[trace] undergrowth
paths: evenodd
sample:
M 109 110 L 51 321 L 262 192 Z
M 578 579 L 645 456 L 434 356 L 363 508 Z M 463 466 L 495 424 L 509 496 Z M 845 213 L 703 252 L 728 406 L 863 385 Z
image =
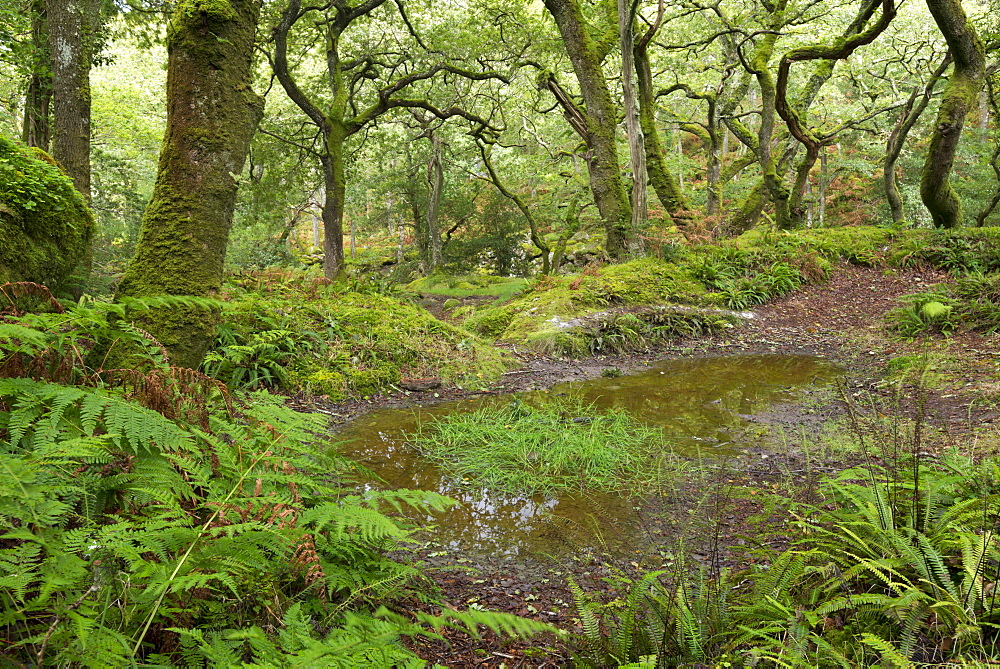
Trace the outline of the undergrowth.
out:
M 963 331 L 975 331 L 993 334 L 1000 328 L 1000 273 L 985 274 L 974 272 L 957 278 L 951 282 L 936 285 L 927 290 L 911 294 L 900 299 L 903 305 L 886 313 L 886 321 L 889 328 L 906 337 L 913 337 L 937 333 L 948 335 Z
M 866 666 L 991 665 L 1000 659 L 998 640 L 1000 609 L 995 585 L 1000 579 L 1000 544 L 997 540 L 997 515 L 1000 510 L 1000 463 L 995 456 L 980 459 L 954 448 L 938 450 L 928 437 L 922 387 L 924 372 L 915 371 L 901 384 L 895 420 L 887 420 L 879 406 L 862 407 L 845 394 L 850 429 L 864 464 L 822 478 L 814 499 L 797 500 L 776 494 L 772 503 L 787 510 L 795 520 L 789 550 L 750 550 L 754 565 L 744 570 L 693 568 L 682 552 L 675 567 L 631 574 L 614 568 L 607 580 L 613 596 L 600 598 L 572 584 L 583 631 L 576 646 L 580 666 L 625 667 L 721 666 L 736 667 Z M 903 397 L 912 397 L 910 421 L 903 420 Z M 711 522 L 717 525 L 725 519 L 718 513 Z
M 452 501 L 434 493 L 414 491 L 369 491 L 361 495 L 338 484 L 342 462 L 311 444 L 322 425 L 313 417 L 296 414 L 266 393 L 232 396 L 226 386 L 197 371 L 167 367 L 160 348 L 148 334 L 115 323 L 125 313 L 120 305 L 89 304 L 47 314 L 28 314 L 13 308 L 0 322 L 0 589 L 0 639 L 4 661 L 14 666 L 338 666 L 423 666 L 423 662 L 400 644 L 401 636 L 438 636 L 441 627 L 458 627 L 475 635 L 481 625 L 503 633 L 524 635 L 547 629 L 545 625 L 503 614 L 453 611 L 441 617 L 386 609 L 403 596 L 426 598 L 427 584 L 415 567 L 387 557 L 411 531 L 386 513 L 406 506 L 427 510 L 444 510 Z M 149 354 L 145 369 L 109 370 L 100 367 L 99 342 L 124 338 L 144 343 Z
M 961 296 L 914 298 L 920 305 L 894 315 L 903 333 L 971 327 L 987 330 L 995 327 L 998 311 L 991 294 L 993 273 L 1000 267 L 1000 236 L 992 229 L 966 229 L 953 231 L 903 230 L 866 226 L 782 232 L 756 229 L 734 239 L 718 243 L 675 248 L 666 261 L 647 258 L 610 266 L 591 265 L 575 276 L 542 276 L 528 292 L 508 303 L 468 312 L 465 325 L 481 335 L 524 344 L 545 353 L 580 356 L 597 352 L 643 350 L 663 337 L 634 336 L 629 331 L 611 332 L 612 347 L 604 344 L 601 329 L 592 327 L 597 320 L 607 323 L 620 313 L 642 315 L 655 308 L 667 308 L 687 318 L 669 333 L 670 338 L 704 334 L 703 325 L 716 323 L 712 309 L 747 310 L 786 295 L 806 284 L 824 281 L 835 264 L 842 261 L 865 267 L 933 269 L 944 270 L 959 278 Z M 948 315 L 950 300 L 962 301 L 965 306 Z M 944 312 L 936 304 L 921 312 L 927 301 L 944 305 Z
M 282 388 L 341 399 L 349 395 L 367 395 L 391 389 L 404 378 L 436 378 L 468 388 L 484 387 L 507 369 L 509 363 L 504 354 L 465 330 L 439 321 L 425 311 L 383 294 L 383 287 L 364 282 L 342 285 L 288 271 L 281 273 L 271 271 L 246 275 L 229 291 L 216 341 L 202 368 L 207 373 L 233 386 Z

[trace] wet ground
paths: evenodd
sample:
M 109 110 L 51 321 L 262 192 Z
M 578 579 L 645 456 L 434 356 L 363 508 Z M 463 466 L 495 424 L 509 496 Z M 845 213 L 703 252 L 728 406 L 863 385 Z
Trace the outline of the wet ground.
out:
M 506 556 L 547 556 L 563 558 L 582 549 L 620 556 L 634 551 L 636 546 L 655 547 L 656 536 L 645 536 L 650 519 L 642 513 L 647 500 L 631 500 L 616 494 L 578 491 L 523 496 L 473 487 L 435 466 L 410 445 L 421 429 L 433 429 L 434 422 L 447 416 L 511 402 L 540 405 L 568 395 L 600 411 L 621 410 L 648 426 L 662 430 L 661 466 L 665 468 L 664 484 L 672 489 L 677 467 L 696 469 L 706 462 L 741 461 L 763 447 L 758 413 L 769 409 L 768 420 L 783 407 L 796 407 L 811 392 L 828 391 L 842 370 L 836 365 L 813 355 L 751 354 L 666 360 L 636 374 L 560 383 L 547 390 L 475 397 L 422 407 L 380 409 L 354 421 L 335 434 L 337 451 L 364 466 L 380 479 L 367 485 L 432 490 L 460 501 L 458 508 L 415 520 L 437 527 L 426 537 L 443 551 Z M 595 520 L 601 517 L 615 518 L 613 535 L 609 535 Z
M 1000 386 L 996 378 L 1000 347 L 997 337 L 972 333 L 916 343 L 901 341 L 886 334 L 882 315 L 896 304 L 896 298 L 941 280 L 937 273 L 905 272 L 886 275 L 880 270 L 845 265 L 836 269 L 827 283 L 812 286 L 755 310 L 755 319 L 724 337 L 679 341 L 670 346 L 636 355 L 561 361 L 510 348 L 523 364 L 486 393 L 476 393 L 474 398 L 504 395 L 513 391 L 546 390 L 561 383 L 600 378 L 610 367 L 627 374 L 650 371 L 658 364 L 690 365 L 694 359 L 743 354 L 809 356 L 845 370 L 835 389 L 806 382 L 795 397 L 772 397 L 768 408 L 731 412 L 746 415 L 745 422 L 785 436 L 780 447 L 775 443 L 743 443 L 730 458 L 719 459 L 714 479 L 694 487 L 627 503 L 641 520 L 626 533 L 619 532 L 621 513 L 612 509 L 593 514 L 591 521 L 612 551 L 568 539 L 562 552 L 539 553 L 482 551 L 434 540 L 399 558 L 422 562 L 442 593 L 445 605 L 460 609 L 475 606 L 539 618 L 570 630 L 577 625 L 565 577 L 570 574 L 588 590 L 607 590 L 602 577 L 616 569 L 628 572 L 677 566 L 682 542 L 688 566 L 699 563 L 711 569 L 744 565 L 786 545 L 787 510 L 762 503 L 774 489 L 804 497 L 814 493 L 818 477 L 854 463 L 858 455 L 831 451 L 824 460 L 800 447 L 794 435 L 814 435 L 832 419 L 844 416 L 846 402 L 858 402 L 862 411 L 909 413 L 920 403 L 930 426 L 939 430 L 943 442 L 962 439 L 996 421 Z M 454 632 L 443 642 L 414 642 L 413 648 L 425 659 L 454 667 L 566 666 L 570 651 L 555 642 L 508 643 L 489 635 L 480 640 Z M 425 393 L 405 392 L 329 406 L 302 397 L 292 401 L 302 408 L 323 412 L 341 425 L 380 408 L 406 409 L 473 397 L 471 393 L 445 388 Z M 885 381 L 884 370 L 892 357 L 923 353 L 937 359 L 941 374 L 926 391 Z M 699 401 L 710 406 L 715 397 L 704 395 Z M 624 383 L 623 377 L 599 382 Z M 412 600 L 409 606 L 427 608 Z

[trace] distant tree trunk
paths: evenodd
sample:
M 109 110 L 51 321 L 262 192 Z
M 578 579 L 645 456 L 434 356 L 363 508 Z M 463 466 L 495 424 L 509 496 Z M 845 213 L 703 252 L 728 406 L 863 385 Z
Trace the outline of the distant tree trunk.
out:
M 235 175 L 241 174 L 254 132 L 263 112 L 263 100 L 252 91 L 252 51 L 262 0 L 182 0 L 176 5 L 168 31 L 167 127 L 152 199 L 145 213 L 136 252 L 119 286 L 117 297 L 143 297 L 164 295 L 213 296 L 219 290 L 237 190 Z M 144 311 L 137 320 L 167 348 L 173 365 L 195 368 L 200 364 L 212 340 L 218 315 L 214 310 L 192 307 L 173 307 Z
M 986 220 L 1000 203 L 1000 140 L 997 129 L 994 129 L 994 149 L 990 158 L 990 164 L 995 176 L 995 181 L 993 185 L 994 192 L 988 203 L 976 216 L 976 227 L 985 226 Z M 992 109 L 995 113 L 998 106 L 997 91 L 987 78 L 987 109 L 985 113 L 987 117 Z
M 896 164 L 908 134 L 928 105 L 935 87 L 952 61 L 949 53 L 931 76 L 921 93 L 919 88 L 914 88 L 905 106 L 899 121 L 890 134 L 886 146 L 886 155 L 883 167 L 883 182 L 892 219 L 894 224 L 900 224 L 903 219 L 903 204 L 896 175 Z
M 32 28 L 32 58 L 31 73 L 25 97 L 25 104 L 22 131 L 22 140 L 29 146 L 36 147 L 48 152 L 50 148 L 51 135 L 50 106 L 52 98 L 52 77 L 48 41 L 48 30 L 45 5 L 45 0 L 33 0 L 31 6 Z
M 821 228 L 825 222 L 826 196 L 828 181 L 828 156 L 825 149 L 820 157 L 820 168 L 818 200 L 818 223 Z
M 435 271 L 440 265 L 442 261 L 442 244 L 439 221 L 440 202 L 444 185 L 443 152 L 443 142 L 438 135 L 431 133 L 430 138 L 432 149 L 427 171 L 427 176 L 429 187 L 429 195 L 427 216 L 428 247 L 430 252 L 429 263 L 429 268 L 431 272 Z
M 89 76 L 94 53 L 95 34 L 100 28 L 101 0 L 47 0 L 45 8 L 48 27 L 54 121 L 52 143 L 52 155 L 60 163 L 89 204 L 90 198 L 90 115 L 91 99 Z
M 967 112 L 975 105 L 985 77 L 985 64 L 984 47 L 963 9 L 960 0 L 927 0 L 928 7 L 945 39 L 954 60 L 953 72 L 944 90 L 921 178 L 921 198 L 931 216 L 934 226 L 940 228 L 952 228 L 961 225 L 962 213 L 961 201 L 950 183 L 950 174 Z
M 492 162 L 491 155 L 492 145 L 481 137 L 477 137 L 477 147 L 491 181 L 498 191 L 513 202 L 529 224 L 529 234 L 533 244 L 540 250 L 542 259 L 542 275 L 548 275 L 551 269 L 550 260 L 550 248 L 540 233 L 536 220 L 530 209 L 521 197 L 506 187 L 501 180 Z
M 611 97 L 601 66 L 600 54 L 583 15 L 579 0 L 544 0 L 544 4 L 555 21 L 578 81 L 585 106 L 574 111 L 583 118 L 574 127 L 583 136 L 588 148 L 587 157 L 591 190 L 605 229 L 605 250 L 613 259 L 623 259 L 627 254 L 630 246 L 631 208 L 625 188 L 618 156 L 616 138 L 618 110 Z
M 618 0 L 617 4 L 622 65 L 622 84 L 625 112 L 625 123 L 630 155 L 633 183 L 631 198 L 631 228 L 629 236 L 629 253 L 636 258 L 643 250 L 641 232 L 645 227 L 648 217 L 647 188 L 647 171 L 644 136 L 639 122 L 636 96 L 633 47 L 634 47 L 633 30 L 634 17 L 628 0 Z
M 643 136 L 648 179 L 662 206 L 678 226 L 683 226 L 690 222 L 690 206 L 682 193 L 676 177 L 667 168 L 665 158 L 665 150 L 655 123 L 655 107 L 651 69 L 648 54 L 648 44 L 655 35 L 662 18 L 662 10 L 651 28 L 635 43 L 633 54 L 636 77 L 639 123 Z

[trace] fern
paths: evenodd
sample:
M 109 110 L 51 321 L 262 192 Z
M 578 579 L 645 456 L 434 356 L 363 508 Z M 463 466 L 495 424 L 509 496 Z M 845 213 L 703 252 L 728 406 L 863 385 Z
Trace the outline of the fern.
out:
M 539 631 L 538 624 L 476 614 L 413 622 L 353 615 L 350 611 L 404 590 L 418 575 L 413 567 L 391 561 L 384 553 L 410 534 L 379 509 L 408 507 L 443 509 L 451 502 L 432 493 L 402 492 L 345 495 L 330 474 L 343 467 L 307 443 L 319 426 L 315 419 L 298 416 L 267 395 L 255 394 L 238 409 L 242 420 L 236 423 L 224 392 L 202 395 L 201 411 L 179 410 L 176 401 L 150 401 L 132 384 L 123 389 L 64 385 L 39 378 L 0 378 L 0 516 L 8 529 L 0 538 L 0 624 L 7 640 L 6 652 L 23 664 L 52 665 L 95 662 L 117 667 L 144 658 L 162 663 L 235 662 L 258 656 L 264 665 L 281 657 L 297 662 L 355 663 L 359 666 L 407 666 L 416 660 L 395 641 L 405 633 L 433 634 L 432 625 L 491 625 L 501 633 L 524 634 Z M 285 642 L 275 643 L 251 623 L 237 632 L 227 621 L 244 621 L 250 611 L 266 612 L 265 604 L 288 612 Z M 310 579 L 293 568 L 297 548 L 306 532 L 312 537 Z M 173 372 L 158 379 L 184 387 L 202 382 L 198 377 Z M 315 611 L 332 598 L 338 615 L 322 623 Z

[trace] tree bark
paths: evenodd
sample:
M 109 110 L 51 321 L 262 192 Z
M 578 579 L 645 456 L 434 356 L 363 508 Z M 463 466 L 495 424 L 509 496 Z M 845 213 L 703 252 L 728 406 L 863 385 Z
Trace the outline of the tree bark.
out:
M 48 152 L 50 148 L 51 134 L 50 109 L 52 98 L 52 73 L 48 40 L 48 29 L 45 5 L 45 0 L 34 0 L 31 4 L 32 32 L 32 45 L 33 51 L 30 77 L 25 97 L 25 104 L 22 131 L 22 140 L 26 145 L 36 147 Z
M 431 155 L 427 168 L 427 178 L 429 186 L 429 194 L 427 216 L 428 245 L 430 254 L 428 261 L 430 272 L 434 272 L 442 263 L 442 243 L 439 222 L 439 216 L 440 202 L 444 186 L 443 151 L 443 143 L 440 137 L 432 132 L 430 133 Z
M 94 53 L 95 34 L 100 28 L 100 0 L 46 0 L 46 15 L 48 27 L 51 62 L 52 93 L 54 121 L 52 143 L 52 155 L 62 166 L 86 201 L 90 203 L 90 115 L 91 99 L 89 75 Z
M 975 104 L 985 76 L 985 62 L 984 47 L 963 9 L 960 0 L 927 0 L 928 7 L 945 39 L 954 60 L 953 73 L 944 89 L 934 129 L 926 157 L 921 179 L 921 198 L 931 215 L 934 226 L 940 228 L 952 228 L 961 225 L 962 216 L 961 202 L 950 182 L 950 174 L 967 112 Z
M 886 146 L 886 155 L 883 167 L 883 183 L 893 223 L 897 225 L 903 222 L 903 205 L 896 174 L 896 165 L 904 144 L 909 132 L 929 104 L 934 88 L 952 61 L 949 53 L 927 81 L 922 93 L 915 87 L 906 105 L 899 121 L 889 135 Z
M 633 49 L 633 56 L 636 76 L 639 124 L 644 140 L 644 146 L 648 179 L 662 206 L 671 217 L 676 225 L 682 227 L 690 222 L 690 206 L 681 190 L 677 179 L 667 168 L 665 157 L 665 150 L 655 123 L 655 107 L 652 76 L 648 52 L 648 45 L 656 33 L 662 19 L 662 4 L 655 24 L 636 43 Z
M 600 53 L 585 20 L 578 0 L 544 0 L 545 7 L 554 18 L 580 87 L 585 107 L 581 110 L 585 123 L 584 128 L 577 128 L 588 147 L 587 158 L 591 190 L 605 229 L 605 250 L 612 259 L 626 258 L 630 244 L 632 211 L 622 177 L 616 144 L 617 108 L 613 102 L 601 66 Z
M 168 30 L 167 127 L 152 198 L 144 214 L 137 250 L 118 288 L 117 297 L 184 296 L 214 296 L 220 288 L 227 243 L 237 191 L 235 176 L 241 173 L 263 108 L 263 100 L 252 91 L 252 50 L 262 0 L 181 0 L 176 6 Z M 195 306 L 150 309 L 140 313 L 137 321 L 165 346 L 174 365 L 193 368 L 199 366 L 213 337 L 218 314 L 214 310 Z
M 622 57 L 622 86 L 625 111 L 625 122 L 632 170 L 631 215 L 630 245 L 629 252 L 633 257 L 637 257 L 643 249 L 641 234 L 645 227 L 648 219 L 647 188 L 647 171 L 644 136 L 639 122 L 635 87 L 634 48 L 633 29 L 634 17 L 631 10 L 629 0 L 618 0 L 617 4 L 621 53 Z

